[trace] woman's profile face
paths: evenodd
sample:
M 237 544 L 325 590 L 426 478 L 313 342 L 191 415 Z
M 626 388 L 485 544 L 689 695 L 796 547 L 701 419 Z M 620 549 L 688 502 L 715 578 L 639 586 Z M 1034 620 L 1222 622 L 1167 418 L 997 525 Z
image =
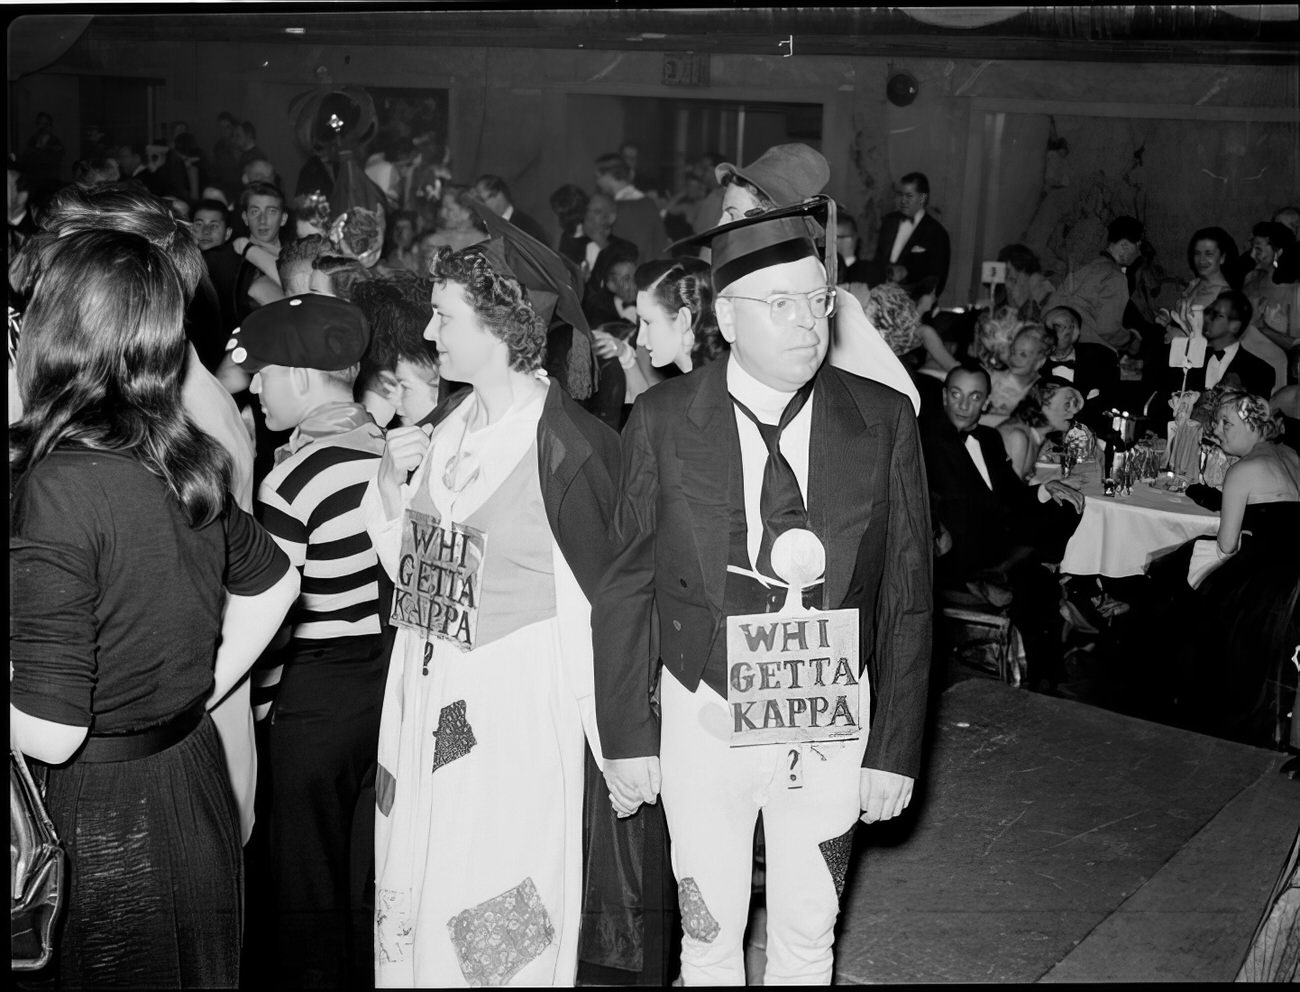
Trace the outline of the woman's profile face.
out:
M 1193 245 L 1193 267 L 1199 277 L 1210 277 L 1218 274 L 1225 257 L 1214 239 L 1200 239 Z
M 1230 405 L 1226 405 L 1220 409 L 1216 418 L 1214 435 L 1223 451 L 1229 455 L 1242 456 L 1249 453 L 1259 441 L 1260 436 L 1247 422 L 1243 421 L 1235 407 Z
M 484 325 L 468 301 L 460 284 L 448 281 L 434 284 L 431 296 L 434 312 L 423 336 L 435 344 L 438 354 L 439 375 L 455 381 L 475 384 L 484 375 L 499 367 L 508 367 L 508 350 L 503 341 Z
M 398 359 L 395 371 L 396 385 L 392 393 L 392 400 L 402 424 L 407 426 L 416 424 L 431 412 L 437 404 L 438 396 L 439 374 L 435 366 L 417 364 L 406 359 Z
M 1070 388 L 1062 388 L 1053 393 L 1043 407 L 1043 412 L 1051 429 L 1055 431 L 1064 431 L 1069 428 L 1075 415 L 1079 412 L 1083 403 L 1082 397 L 1077 390 Z
M 638 328 L 636 344 L 647 349 L 653 366 L 659 368 L 672 364 L 680 358 L 686 350 L 681 322 L 676 315 L 668 314 L 651 292 L 641 291 L 636 294 L 636 309 L 638 317 Z
M 1266 271 L 1272 269 L 1277 253 L 1268 238 L 1255 236 L 1252 240 L 1251 256 L 1255 263 L 1257 269 Z

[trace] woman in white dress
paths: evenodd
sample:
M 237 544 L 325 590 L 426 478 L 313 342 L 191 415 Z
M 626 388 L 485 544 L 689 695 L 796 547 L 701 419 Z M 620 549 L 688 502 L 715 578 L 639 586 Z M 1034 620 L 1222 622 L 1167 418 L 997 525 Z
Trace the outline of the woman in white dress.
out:
M 456 252 L 439 248 L 432 265 L 434 315 L 425 334 L 437 347 L 442 374 L 473 387 L 441 404 L 425 426 L 395 428 L 361 507 L 381 562 L 396 583 L 393 617 L 398 629 L 387 685 L 380 732 L 376 832 L 376 984 L 380 987 L 438 987 L 491 984 L 573 985 L 581 914 L 584 732 L 600 764 L 594 717 L 589 601 L 611 556 L 606 537 L 618 457 L 617 436 L 539 374 L 546 330 L 508 266 L 499 240 Z

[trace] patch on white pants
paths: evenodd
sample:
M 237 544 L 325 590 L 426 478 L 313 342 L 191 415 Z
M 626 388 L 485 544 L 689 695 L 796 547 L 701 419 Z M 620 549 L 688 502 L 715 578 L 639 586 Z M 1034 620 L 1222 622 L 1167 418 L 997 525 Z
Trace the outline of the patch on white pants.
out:
M 819 847 L 835 886 L 837 897 L 842 896 L 845 885 L 855 831 L 858 821 L 855 820 L 845 833 L 819 843 Z
M 466 717 L 466 700 L 459 700 L 441 708 L 438 729 L 435 733 L 435 751 L 432 771 L 435 772 L 441 767 L 467 755 L 478 742 Z
M 693 939 L 710 944 L 719 934 L 720 926 L 709 910 L 694 878 L 686 877 L 679 884 L 679 902 L 684 932 Z
M 464 977 L 472 987 L 504 985 L 525 966 L 538 957 L 555 940 L 555 930 L 532 878 L 526 877 L 518 886 L 459 913 L 447 922 L 447 927 Z
M 379 888 L 376 893 L 375 908 L 374 951 L 376 962 L 384 964 L 394 964 L 406 960 L 413 942 L 413 934 L 410 916 L 410 890 L 396 890 Z

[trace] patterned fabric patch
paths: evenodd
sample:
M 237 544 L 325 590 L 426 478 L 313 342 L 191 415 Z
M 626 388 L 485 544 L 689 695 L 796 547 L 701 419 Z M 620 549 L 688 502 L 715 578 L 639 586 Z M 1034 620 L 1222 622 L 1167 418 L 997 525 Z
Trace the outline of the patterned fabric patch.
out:
M 377 808 L 382 815 L 388 816 L 390 812 L 395 798 L 396 782 L 395 778 L 391 772 L 380 763 L 377 767 L 375 788 Z
M 441 767 L 467 755 L 477 742 L 471 727 L 466 718 L 466 700 L 459 700 L 441 708 L 438 730 L 433 733 L 436 738 L 434 760 L 432 770 L 434 773 Z
M 374 947 L 375 961 L 384 964 L 396 964 L 406 959 L 413 943 L 413 930 L 410 918 L 410 891 L 379 888 L 376 893 L 375 910 Z
M 447 924 L 463 975 L 471 987 L 504 985 L 526 965 L 537 958 L 555 939 L 555 931 L 533 881 L 529 876 L 516 887 L 456 915 Z
M 720 933 L 720 925 L 711 914 L 693 877 L 688 877 L 681 880 L 679 887 L 679 902 L 684 932 L 691 937 L 704 943 L 711 943 Z
M 845 833 L 819 843 L 819 847 L 835 886 L 837 897 L 842 896 L 846 881 L 854 834 L 859 821 L 855 820 Z

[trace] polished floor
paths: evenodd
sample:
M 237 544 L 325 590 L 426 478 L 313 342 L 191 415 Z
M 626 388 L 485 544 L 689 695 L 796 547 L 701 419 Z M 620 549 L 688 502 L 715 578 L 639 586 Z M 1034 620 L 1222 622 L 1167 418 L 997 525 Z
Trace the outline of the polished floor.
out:
M 835 981 L 841 984 L 1018 982 L 1229 981 L 1236 975 L 1300 826 L 1300 782 L 1278 771 L 1288 756 L 1196 734 L 1106 707 L 1106 677 L 1077 660 L 1063 699 L 1016 688 L 953 665 L 936 695 L 925 768 L 912 809 L 899 821 L 860 829 L 838 933 Z M 762 981 L 763 912 L 757 897 L 748 958 L 751 983 Z

